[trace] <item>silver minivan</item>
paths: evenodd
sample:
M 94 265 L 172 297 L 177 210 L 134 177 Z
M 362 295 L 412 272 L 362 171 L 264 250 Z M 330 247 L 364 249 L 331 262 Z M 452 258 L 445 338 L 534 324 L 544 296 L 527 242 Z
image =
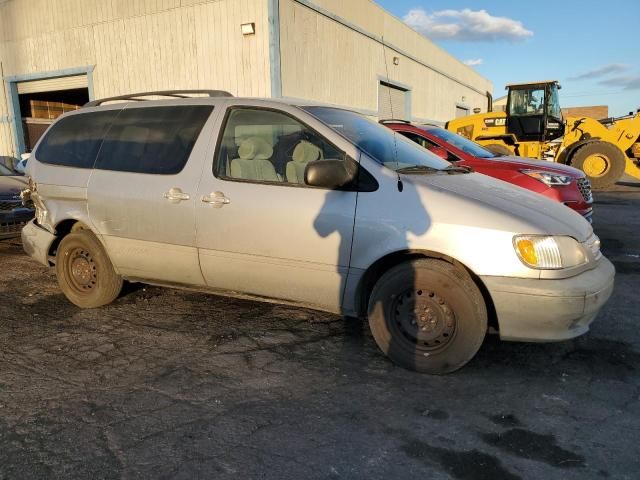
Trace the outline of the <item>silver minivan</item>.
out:
M 164 92 L 167 101 L 138 95 L 97 101 L 56 121 L 41 139 L 28 164 L 31 197 L 36 207 L 36 217 L 22 232 L 25 251 L 42 264 L 55 267 L 60 289 L 78 307 L 96 308 L 116 300 L 125 281 L 249 295 L 367 319 L 379 348 L 399 365 L 426 373 L 448 373 L 461 367 L 475 355 L 488 332 L 497 332 L 503 340 L 552 341 L 569 339 L 584 334 L 613 291 L 614 267 L 600 252 L 600 243 L 588 222 L 567 207 L 520 188 L 454 166 L 390 130 L 352 111 L 328 106 L 273 100 L 235 98 L 215 90 L 207 96 L 191 97 L 179 92 Z

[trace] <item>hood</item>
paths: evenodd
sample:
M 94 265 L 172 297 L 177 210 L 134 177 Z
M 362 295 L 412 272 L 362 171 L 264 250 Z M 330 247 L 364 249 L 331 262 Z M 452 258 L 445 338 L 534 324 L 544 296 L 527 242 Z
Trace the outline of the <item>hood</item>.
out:
M 591 236 L 593 232 L 591 225 L 574 211 L 558 202 L 533 192 L 479 173 L 451 175 L 415 175 L 407 176 L 417 186 L 422 186 L 450 193 L 469 200 L 472 205 L 457 207 L 453 205 L 443 206 L 447 216 L 456 215 L 456 222 L 463 222 L 469 225 L 507 230 L 517 233 L 565 235 L 573 237 L 582 242 Z M 495 221 L 496 225 L 488 224 Z
M 536 159 L 512 156 L 503 156 L 487 159 L 485 159 L 489 162 L 497 164 L 504 167 L 510 167 L 518 170 L 527 169 L 538 169 L 573 177 L 574 178 L 582 178 L 586 176 L 582 171 L 573 167 L 558 163 Z
M 0 176 L 0 197 L 12 197 L 19 194 L 23 190 L 28 186 L 28 181 L 26 177 L 20 176 Z

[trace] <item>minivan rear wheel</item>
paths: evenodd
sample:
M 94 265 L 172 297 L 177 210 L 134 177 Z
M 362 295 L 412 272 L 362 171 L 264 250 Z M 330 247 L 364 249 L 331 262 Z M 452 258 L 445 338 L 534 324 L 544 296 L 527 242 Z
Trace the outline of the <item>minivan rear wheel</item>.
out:
M 397 265 L 382 275 L 375 285 L 370 297 L 368 311 L 369 324 L 375 340 L 381 350 L 394 362 L 406 368 L 424 373 L 443 374 L 457 370 L 473 358 L 481 346 L 487 331 L 487 309 L 480 291 L 467 272 L 441 260 L 431 259 L 422 259 Z
M 82 308 L 96 308 L 110 303 L 117 298 L 122 289 L 123 282 L 122 277 L 117 274 L 106 252 L 99 241 L 90 230 L 79 230 L 64 237 L 57 250 L 56 259 L 56 274 L 60 288 L 69 301 Z

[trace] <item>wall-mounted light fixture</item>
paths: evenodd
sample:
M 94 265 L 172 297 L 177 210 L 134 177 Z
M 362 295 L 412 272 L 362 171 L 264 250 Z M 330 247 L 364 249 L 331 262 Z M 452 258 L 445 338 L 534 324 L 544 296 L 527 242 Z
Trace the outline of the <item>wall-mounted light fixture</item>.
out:
M 242 34 L 246 36 L 249 35 L 254 35 L 255 33 L 255 24 L 256 23 L 253 22 L 249 23 L 245 23 L 241 24 L 241 30 Z
M 396 56 L 394 56 L 393 59 L 393 64 L 397 66 L 400 62 L 400 58 Z
M 464 96 L 463 97 L 462 95 L 461 100 L 463 103 L 466 101 L 466 97 Z
M 481 108 L 477 107 L 476 106 L 473 110 L 474 114 L 478 114 L 481 113 Z

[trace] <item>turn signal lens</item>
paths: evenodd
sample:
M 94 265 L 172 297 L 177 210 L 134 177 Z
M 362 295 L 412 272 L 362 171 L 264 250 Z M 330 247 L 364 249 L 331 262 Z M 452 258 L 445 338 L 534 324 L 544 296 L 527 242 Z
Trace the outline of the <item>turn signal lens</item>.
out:
M 532 268 L 539 269 L 560 269 L 574 267 L 585 263 L 589 261 L 582 245 L 573 238 L 566 236 L 531 236 L 518 236 L 514 237 L 514 247 L 518 256 L 524 264 Z
M 520 255 L 525 262 L 531 265 L 537 265 L 538 261 L 534 245 L 532 241 L 528 239 L 519 239 L 516 244 Z

